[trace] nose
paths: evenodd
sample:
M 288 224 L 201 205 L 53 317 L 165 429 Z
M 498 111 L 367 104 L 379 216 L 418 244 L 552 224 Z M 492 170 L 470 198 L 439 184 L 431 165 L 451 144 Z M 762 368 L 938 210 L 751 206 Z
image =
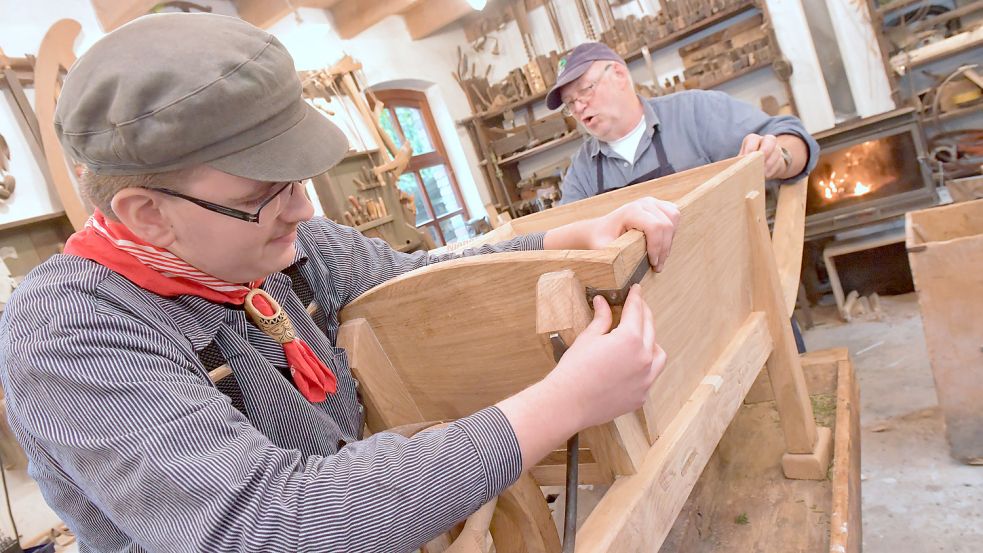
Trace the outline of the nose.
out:
M 285 222 L 293 224 L 311 219 L 314 214 L 314 209 L 311 201 L 307 194 L 305 183 L 307 181 L 297 181 L 291 185 L 286 197 L 281 198 L 282 207 L 280 211 L 279 218 Z

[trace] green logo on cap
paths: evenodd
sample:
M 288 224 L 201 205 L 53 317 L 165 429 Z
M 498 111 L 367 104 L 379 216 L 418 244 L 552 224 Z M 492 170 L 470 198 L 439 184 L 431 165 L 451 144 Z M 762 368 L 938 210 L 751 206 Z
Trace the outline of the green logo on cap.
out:
M 567 58 L 563 58 L 559 61 L 558 66 L 558 73 L 562 73 L 564 70 L 567 64 Z

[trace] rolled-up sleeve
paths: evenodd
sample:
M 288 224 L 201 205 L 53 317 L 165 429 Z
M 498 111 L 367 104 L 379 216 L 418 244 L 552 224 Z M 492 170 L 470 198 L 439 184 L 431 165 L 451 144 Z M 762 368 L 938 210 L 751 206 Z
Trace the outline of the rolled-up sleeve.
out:
M 116 529 L 85 537 L 87 547 L 116 551 L 125 536 L 147 551 L 175 552 L 192 551 L 411 551 L 465 517 L 510 485 L 520 475 L 522 459 L 515 435 L 506 417 L 493 406 L 442 428 L 426 431 L 409 438 L 383 433 L 345 447 L 335 455 L 303 457 L 298 451 L 278 448 L 232 407 L 227 397 L 202 381 L 203 368 L 189 360 L 185 346 L 165 340 L 150 327 L 127 317 L 92 315 L 58 326 L 52 324 L 6 342 L 0 353 L 11 421 L 22 442 L 31 444 L 34 460 L 42 458 L 99 510 L 99 517 Z M 53 485 L 40 478 L 47 500 L 66 492 L 65 484 Z
M 818 143 L 806 130 L 799 119 L 790 115 L 770 116 L 751 104 L 738 100 L 720 91 L 707 91 L 689 96 L 698 104 L 694 110 L 695 114 L 710 115 L 710 119 L 698 117 L 701 145 L 714 162 L 738 155 L 743 138 L 749 134 L 795 135 L 802 139 L 807 146 L 809 158 L 803 171 L 794 177 L 780 181 L 784 184 L 792 183 L 809 174 L 817 164 L 820 150 Z

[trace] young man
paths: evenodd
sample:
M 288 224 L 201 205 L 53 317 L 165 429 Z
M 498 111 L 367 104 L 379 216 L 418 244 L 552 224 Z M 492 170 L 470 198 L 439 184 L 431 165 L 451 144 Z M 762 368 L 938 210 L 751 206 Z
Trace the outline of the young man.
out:
M 720 92 L 693 90 L 645 100 L 637 96 L 628 68 L 620 57 L 604 44 L 591 42 L 579 45 L 563 60 L 557 82 L 547 95 L 547 106 L 573 116 L 591 136 L 577 152 L 561 185 L 562 204 L 754 151 L 765 154 L 765 178 L 791 182 L 807 174 L 817 163 L 819 148 L 797 118 L 790 116 L 770 117 L 758 109 Z
M 362 440 L 363 410 L 344 350 L 335 347 L 339 310 L 359 294 L 395 275 L 452 257 L 400 253 L 351 229 L 317 218 L 299 182 L 327 170 L 347 152 L 345 136 L 304 102 L 291 58 L 274 37 L 235 18 L 206 14 L 164 14 L 143 17 L 107 35 L 80 58 L 65 79 L 55 123 L 66 152 L 87 165 L 82 191 L 98 209 L 85 229 L 72 237 L 65 250 L 33 271 L 16 291 L 0 321 L 0 368 L 11 422 L 46 500 L 77 535 L 82 551 L 411 551 L 473 512 L 575 432 L 640 407 L 666 359 L 655 340 L 652 315 L 636 290 L 629 296 L 618 327 L 611 330 L 611 311 L 603 301 L 595 301 L 596 318 L 544 381 L 470 416 L 409 438 L 386 432 Z M 598 219 L 462 253 L 468 255 L 524 248 L 599 248 L 631 227 L 645 231 L 650 263 L 660 268 L 668 254 L 679 211 L 671 204 L 648 198 Z M 280 308 L 292 324 L 292 334 L 278 341 L 260 324 Z M 233 373 L 214 386 L 207 372 L 225 363 Z M 304 308 L 313 300 L 320 307 L 312 318 Z

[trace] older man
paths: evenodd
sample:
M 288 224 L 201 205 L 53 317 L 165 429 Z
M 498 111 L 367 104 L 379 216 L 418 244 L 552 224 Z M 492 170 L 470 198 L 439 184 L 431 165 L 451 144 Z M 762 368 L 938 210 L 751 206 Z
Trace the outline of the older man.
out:
M 300 182 L 328 170 L 349 148 L 343 134 L 304 102 L 291 58 L 275 37 L 235 18 L 206 14 L 163 14 L 142 17 L 104 37 L 79 59 L 66 77 L 56 115 L 56 129 L 67 152 L 87 165 L 82 191 L 99 210 L 60 254 L 35 269 L 17 289 L 0 320 L 0 365 L 10 421 L 47 502 L 77 535 L 82 552 L 285 551 L 412 551 L 478 508 L 575 432 L 640 407 L 666 359 L 654 338 L 652 316 L 637 290 L 628 297 L 619 326 L 611 331 L 611 311 L 603 301 L 595 301 L 596 318 L 545 379 L 518 394 L 444 427 L 406 438 L 386 431 L 362 440 L 363 410 L 345 352 L 335 347 L 339 310 L 361 293 L 391 277 L 450 257 L 400 253 L 351 229 L 317 218 Z M 520 249 L 600 247 L 630 227 L 645 231 L 652 265 L 664 263 L 678 211 L 670 204 L 649 199 L 600 218 L 464 253 L 468 255 Z M 296 339 L 281 345 L 265 323 L 278 312 L 291 322 Z M 208 371 L 226 363 L 232 374 L 213 385 Z M 313 299 L 320 308 L 312 318 L 305 308 Z
M 791 182 L 807 174 L 816 164 L 819 148 L 797 118 L 790 116 L 769 117 L 758 109 L 717 91 L 693 90 L 645 100 L 636 94 L 630 73 L 622 58 L 604 44 L 589 42 L 578 46 L 562 61 L 557 82 L 547 95 L 547 106 L 551 109 L 563 108 L 565 114 L 574 116 L 591 136 L 576 154 L 561 186 L 563 204 L 742 154 L 758 150 L 765 155 L 765 178 Z

